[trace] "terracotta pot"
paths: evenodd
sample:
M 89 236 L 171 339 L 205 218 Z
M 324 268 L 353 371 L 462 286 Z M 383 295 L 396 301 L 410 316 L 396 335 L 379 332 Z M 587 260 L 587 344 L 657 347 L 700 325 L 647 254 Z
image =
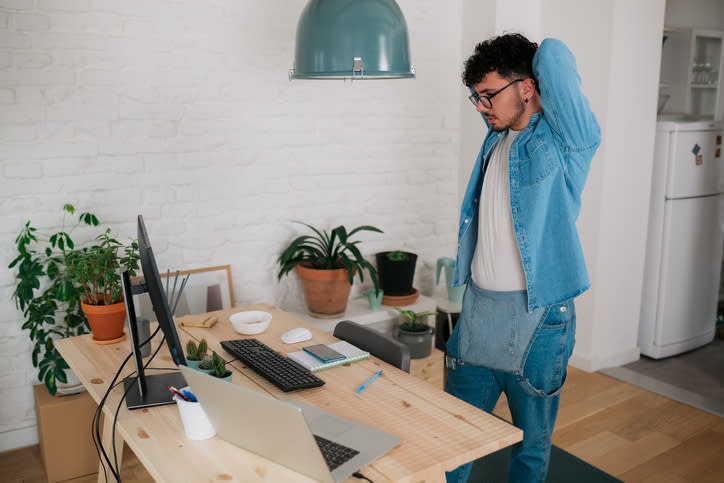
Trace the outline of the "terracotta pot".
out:
M 337 318 L 345 313 L 351 287 L 347 275 L 346 269 L 314 269 L 300 264 L 296 266 L 296 270 L 302 282 L 305 300 L 309 311 L 313 316 L 323 318 Z
M 95 341 L 107 341 L 121 338 L 124 334 L 124 327 L 126 316 L 126 310 L 125 303 L 121 302 L 109 305 L 90 305 L 86 303 L 87 299 L 81 303 L 82 309 L 88 320 Z

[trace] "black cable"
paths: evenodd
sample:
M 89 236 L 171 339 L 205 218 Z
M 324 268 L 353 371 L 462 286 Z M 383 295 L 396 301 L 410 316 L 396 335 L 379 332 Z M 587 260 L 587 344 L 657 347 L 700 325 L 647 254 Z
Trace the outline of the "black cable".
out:
M 116 462 L 115 470 L 111 462 L 109 457 L 105 450 L 102 443 L 100 427 L 100 420 L 103 408 L 107 399 L 111 392 L 116 386 L 120 385 L 123 381 L 116 382 L 126 364 L 134 353 L 130 353 L 124 360 L 117 371 L 97 407 L 92 420 L 92 438 L 100 462 L 103 469 L 105 482 L 107 480 L 106 464 L 118 483 L 120 480 L 120 471 L 117 464 L 117 458 L 115 458 Z M 148 344 L 158 331 L 158 329 L 142 343 L 141 346 Z M 115 419 L 112 434 L 113 438 L 112 443 L 115 451 Z M 135 373 L 134 370 L 131 375 Z
M 101 461 L 101 456 L 98 443 L 96 439 L 96 436 L 94 431 L 93 430 L 95 425 L 96 413 L 94 410 L 94 415 L 91 422 L 91 431 L 92 439 L 97 456 L 99 461 Z M 103 470 L 104 476 L 104 480 L 107 481 L 107 474 L 104 466 L 101 466 Z M 97 412 L 97 407 L 96 410 Z
M 120 399 L 115 412 L 111 431 L 114 462 L 115 466 L 112 467 L 110 460 L 103 446 L 100 435 L 99 425 L 102 409 L 108 396 L 113 389 L 124 381 L 115 383 L 127 361 L 134 355 L 132 351 L 126 358 L 120 366 L 107 390 L 96 409 L 92 423 L 95 427 L 95 433 L 92 433 L 94 443 L 100 461 L 103 468 L 105 481 L 107 481 L 107 475 L 105 465 L 101 456 L 101 452 L 109 467 L 109 468 L 118 483 L 121 483 L 120 474 L 120 467 L 118 461 L 115 434 L 118 413 L 129 391 L 138 381 L 138 374 L 136 374 L 136 381 L 130 384 Z M 143 367 L 145 370 L 155 357 L 165 342 L 165 334 L 164 334 L 156 350 L 149 358 Z M 150 342 L 156 335 L 160 329 L 160 323 L 155 331 L 144 341 L 139 345 L 139 349 Z M 133 371 L 126 379 L 131 377 L 138 371 Z M 167 299 L 168 297 L 168 278 L 167 280 Z M 171 316 L 175 311 L 175 302 Z
M 123 362 L 114 376 L 108 388 L 101 399 L 95 411 L 92 423 L 94 432 L 93 434 L 93 438 L 102 468 L 103 467 L 105 478 L 107 482 L 107 476 L 105 464 L 108 464 L 108 468 L 116 479 L 116 481 L 120 481 L 120 477 L 111 465 L 111 461 L 102 444 L 100 426 L 100 419 L 105 402 L 110 393 L 120 382 L 116 383 L 117 380 L 126 363 L 129 361 L 132 354 L 129 354 Z M 106 463 L 102 462 L 105 458 Z
M 362 479 L 363 479 L 371 483 L 375 483 L 374 482 L 359 472 L 356 472 L 351 475 L 355 477 L 355 478 Z
M 112 431 L 112 444 L 113 454 L 115 469 L 120 477 L 120 466 L 118 460 L 117 450 L 115 436 L 115 432 L 117 421 L 118 414 L 125 400 L 128 393 L 134 386 L 137 381 L 137 375 L 134 383 L 128 385 L 120 399 L 115 411 L 113 420 Z M 121 482 L 120 478 L 119 476 L 118 483 Z
M 117 421 L 117 417 L 121 407 L 126 398 L 127 394 L 134 386 L 138 381 L 138 375 L 136 375 L 136 379 L 131 385 L 130 383 L 120 399 L 114 415 L 113 425 L 112 426 L 112 443 L 115 467 L 120 476 L 120 467 L 118 461 L 115 434 L 115 430 Z M 165 334 L 156 349 L 144 365 L 144 370 L 146 370 L 149 365 L 164 345 L 165 341 Z M 156 336 L 160 328 L 160 324 L 151 336 L 139 346 L 139 348 L 151 340 Z M 128 377 L 132 377 L 131 373 Z

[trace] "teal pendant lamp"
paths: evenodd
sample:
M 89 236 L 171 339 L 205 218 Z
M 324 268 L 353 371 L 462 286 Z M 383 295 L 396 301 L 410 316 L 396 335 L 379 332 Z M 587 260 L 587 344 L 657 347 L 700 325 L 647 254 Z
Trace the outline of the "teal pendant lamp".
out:
M 294 68 L 289 71 L 290 79 L 374 79 L 415 78 L 415 71 L 410 62 L 407 26 L 402 12 L 394 0 L 310 0 L 301 14 L 297 29 Z

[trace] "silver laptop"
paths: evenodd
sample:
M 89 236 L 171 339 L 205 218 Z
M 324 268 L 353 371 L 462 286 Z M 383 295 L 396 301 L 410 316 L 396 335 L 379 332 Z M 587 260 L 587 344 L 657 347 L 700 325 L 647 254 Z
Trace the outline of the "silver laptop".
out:
M 399 437 L 295 401 L 281 401 L 266 395 L 216 378 L 184 366 L 178 366 L 185 379 L 221 438 L 231 443 L 305 475 L 323 482 L 342 482 L 401 442 Z M 346 462 L 328 464 L 315 436 L 349 448 L 353 454 Z

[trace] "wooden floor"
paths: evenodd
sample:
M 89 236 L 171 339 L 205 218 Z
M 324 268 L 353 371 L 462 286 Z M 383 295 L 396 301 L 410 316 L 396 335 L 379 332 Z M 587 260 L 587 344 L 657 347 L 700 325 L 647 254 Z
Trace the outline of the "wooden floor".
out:
M 554 444 L 626 482 L 659 483 L 724 483 L 724 419 L 674 401 L 598 373 L 588 373 L 570 367 L 568 381 L 562 393 L 560 410 L 553 439 Z M 0 454 L 0 480 L 7 482 L 41 483 L 46 481 L 38 445 Z M 130 450 L 125 450 L 121 479 L 126 483 L 148 482 L 152 480 Z M 503 399 L 496 408 L 496 413 L 507 419 L 509 415 Z M 96 482 L 97 474 L 71 480 L 75 483 Z

